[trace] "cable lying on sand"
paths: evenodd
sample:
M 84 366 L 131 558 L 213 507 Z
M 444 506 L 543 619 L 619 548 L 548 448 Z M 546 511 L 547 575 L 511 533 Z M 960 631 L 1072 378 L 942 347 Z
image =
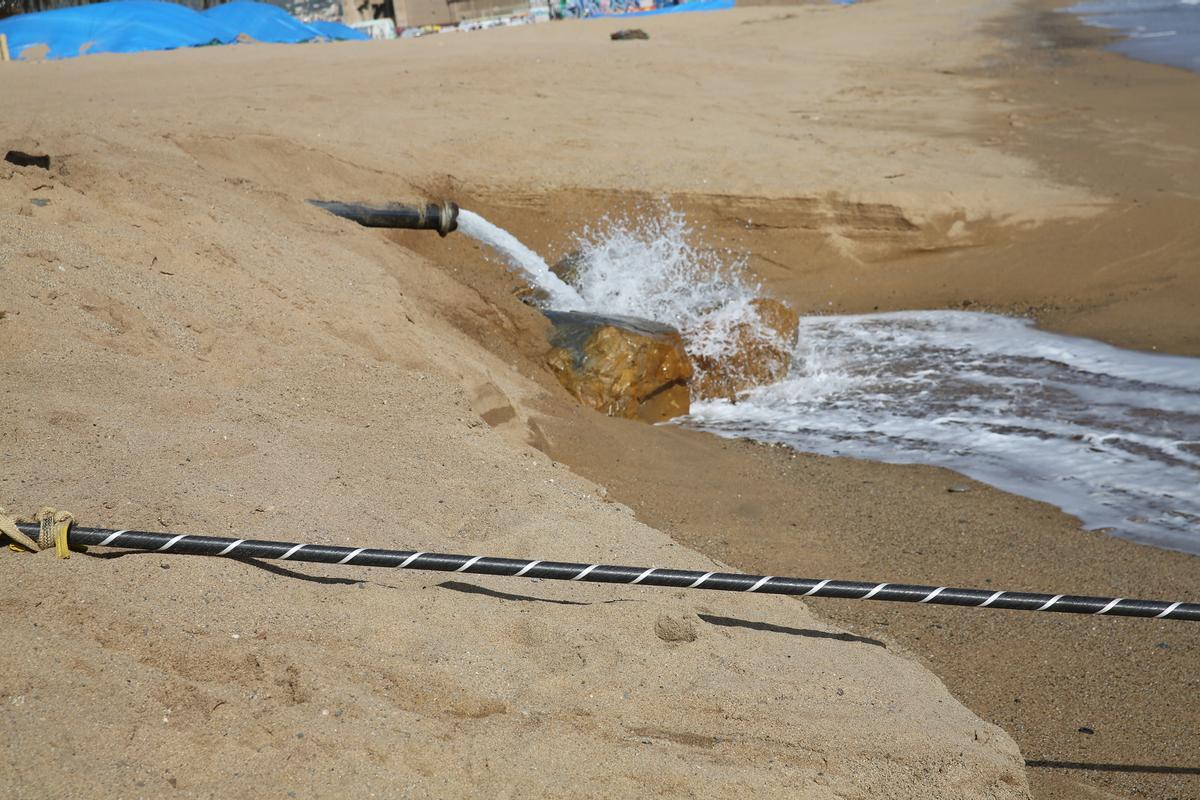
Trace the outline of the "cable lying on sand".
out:
M 1200 603 L 1045 594 L 900 584 L 766 576 L 658 568 L 576 563 L 324 545 L 71 526 L 65 535 L 70 546 L 100 546 L 135 550 L 246 559 L 256 558 L 343 565 L 382 567 L 557 580 L 747 592 L 800 596 L 921 603 L 985 608 L 1200 621 Z M 37 538 L 41 525 L 18 523 L 16 527 L 23 533 Z

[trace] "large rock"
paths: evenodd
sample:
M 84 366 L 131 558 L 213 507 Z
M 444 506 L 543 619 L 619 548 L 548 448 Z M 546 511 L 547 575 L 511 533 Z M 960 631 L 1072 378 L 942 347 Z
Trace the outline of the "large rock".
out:
M 689 382 L 693 374 L 693 367 L 678 331 L 669 326 L 647 320 L 621 316 L 604 316 L 579 312 L 545 311 L 554 326 L 550 338 L 552 348 L 546 355 L 547 362 L 565 388 L 582 403 L 610 415 L 656 422 L 688 413 L 690 404 Z
M 693 390 L 697 397 L 736 399 L 737 395 L 752 388 L 773 383 L 785 377 L 790 367 L 792 351 L 796 343 L 798 316 L 788 305 L 771 298 L 757 298 L 751 302 L 759 317 L 760 325 L 744 322 L 736 326 L 733 333 L 736 343 L 731 355 L 720 357 L 696 356 L 697 377 L 693 384 Z

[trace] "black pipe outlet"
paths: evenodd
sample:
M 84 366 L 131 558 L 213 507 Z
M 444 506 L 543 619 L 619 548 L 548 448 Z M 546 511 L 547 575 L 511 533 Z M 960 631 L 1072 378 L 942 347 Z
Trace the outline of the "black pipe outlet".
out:
M 354 221 L 365 227 L 434 230 L 442 237 L 456 230 L 459 207 L 453 202 L 445 201 L 440 206 L 432 203 L 422 206 L 396 203 L 378 204 L 362 204 L 331 201 L 309 200 L 311 204 L 338 216 Z

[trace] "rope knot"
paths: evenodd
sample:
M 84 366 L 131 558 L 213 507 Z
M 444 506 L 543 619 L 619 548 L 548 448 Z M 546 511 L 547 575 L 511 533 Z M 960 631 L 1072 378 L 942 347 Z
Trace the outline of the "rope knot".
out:
M 36 541 L 22 532 L 17 526 L 17 518 L 10 516 L 0 507 L 0 532 L 12 540 L 11 549 L 22 551 L 41 551 L 54 546 L 57 558 L 62 559 L 70 558 L 68 543 L 68 533 L 74 518 L 70 512 L 49 507 L 43 507 L 34 518 L 39 526 L 39 533 Z

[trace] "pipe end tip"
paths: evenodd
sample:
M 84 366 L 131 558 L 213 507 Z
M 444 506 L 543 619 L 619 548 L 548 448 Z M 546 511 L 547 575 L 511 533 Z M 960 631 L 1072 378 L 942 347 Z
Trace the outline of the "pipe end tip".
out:
M 438 233 L 443 238 L 458 228 L 458 222 L 459 206 L 451 200 L 444 201 L 440 210 Z

